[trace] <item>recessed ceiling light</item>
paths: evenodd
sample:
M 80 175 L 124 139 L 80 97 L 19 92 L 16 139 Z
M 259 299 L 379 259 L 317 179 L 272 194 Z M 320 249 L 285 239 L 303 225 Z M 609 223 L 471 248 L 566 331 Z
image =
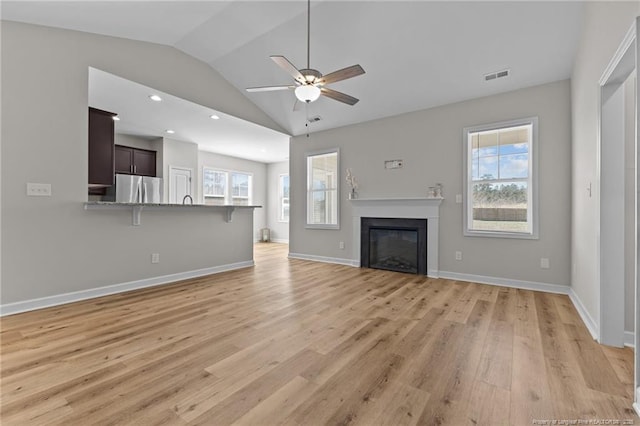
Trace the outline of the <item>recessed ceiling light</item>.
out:
M 210 118 L 216 120 L 220 119 L 221 118 L 217 115 L 214 114 L 210 116 Z
M 261 149 L 261 152 L 265 153 L 266 151 L 266 149 Z
M 173 130 L 169 129 L 168 128 L 165 132 L 169 134 L 173 134 L 176 132 Z
M 154 101 L 158 102 L 162 101 L 162 98 L 159 96 L 155 94 L 151 95 L 150 94 L 149 98 Z
M 114 116 L 111 118 L 115 121 L 120 121 L 120 118 L 118 116 Z

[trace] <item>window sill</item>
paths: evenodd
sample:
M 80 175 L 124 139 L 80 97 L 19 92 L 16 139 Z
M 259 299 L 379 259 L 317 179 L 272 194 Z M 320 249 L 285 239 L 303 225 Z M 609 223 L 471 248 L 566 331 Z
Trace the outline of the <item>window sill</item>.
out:
M 532 234 L 524 233 L 503 232 L 495 231 L 481 231 L 465 230 L 463 234 L 466 237 L 481 237 L 498 238 L 513 239 L 536 240 L 540 239 L 537 232 L 531 233 Z
M 339 230 L 341 226 L 337 225 L 333 225 L 313 224 L 306 224 L 305 227 L 307 229 L 312 229 L 331 230 Z

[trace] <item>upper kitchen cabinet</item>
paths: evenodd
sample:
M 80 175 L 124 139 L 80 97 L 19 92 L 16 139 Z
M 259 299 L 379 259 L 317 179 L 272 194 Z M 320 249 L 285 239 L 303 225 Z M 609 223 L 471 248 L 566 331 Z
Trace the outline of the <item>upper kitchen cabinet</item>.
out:
M 89 162 L 88 179 L 89 188 L 100 188 L 110 186 L 114 184 L 114 123 L 113 118 L 117 114 L 89 107 L 88 128 L 88 157 Z
M 154 151 L 117 145 L 115 145 L 115 173 L 156 177 L 156 152 Z

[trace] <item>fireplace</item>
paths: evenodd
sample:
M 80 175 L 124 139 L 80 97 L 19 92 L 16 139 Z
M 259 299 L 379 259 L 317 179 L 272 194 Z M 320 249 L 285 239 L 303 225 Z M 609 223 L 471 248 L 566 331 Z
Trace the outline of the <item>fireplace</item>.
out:
M 364 267 L 424 275 L 427 275 L 427 219 L 389 218 L 379 218 L 361 217 L 361 243 L 360 250 L 361 256 L 360 265 Z

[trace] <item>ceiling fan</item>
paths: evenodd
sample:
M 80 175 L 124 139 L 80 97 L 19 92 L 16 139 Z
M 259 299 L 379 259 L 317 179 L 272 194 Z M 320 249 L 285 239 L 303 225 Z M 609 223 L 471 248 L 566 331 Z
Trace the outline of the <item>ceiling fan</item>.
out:
M 256 92 L 286 90 L 294 90 L 296 98 L 302 102 L 309 103 L 318 99 L 320 95 L 351 105 L 355 105 L 359 99 L 338 91 L 326 87 L 327 84 L 333 83 L 351 78 L 365 73 L 364 69 L 359 65 L 355 65 L 335 71 L 326 75 L 322 75 L 318 70 L 310 68 L 310 0 L 308 0 L 307 29 L 307 67 L 302 69 L 297 69 L 286 57 L 279 55 L 269 56 L 275 63 L 294 78 L 294 84 L 290 85 L 256 87 L 252 87 L 245 89 L 249 92 Z

